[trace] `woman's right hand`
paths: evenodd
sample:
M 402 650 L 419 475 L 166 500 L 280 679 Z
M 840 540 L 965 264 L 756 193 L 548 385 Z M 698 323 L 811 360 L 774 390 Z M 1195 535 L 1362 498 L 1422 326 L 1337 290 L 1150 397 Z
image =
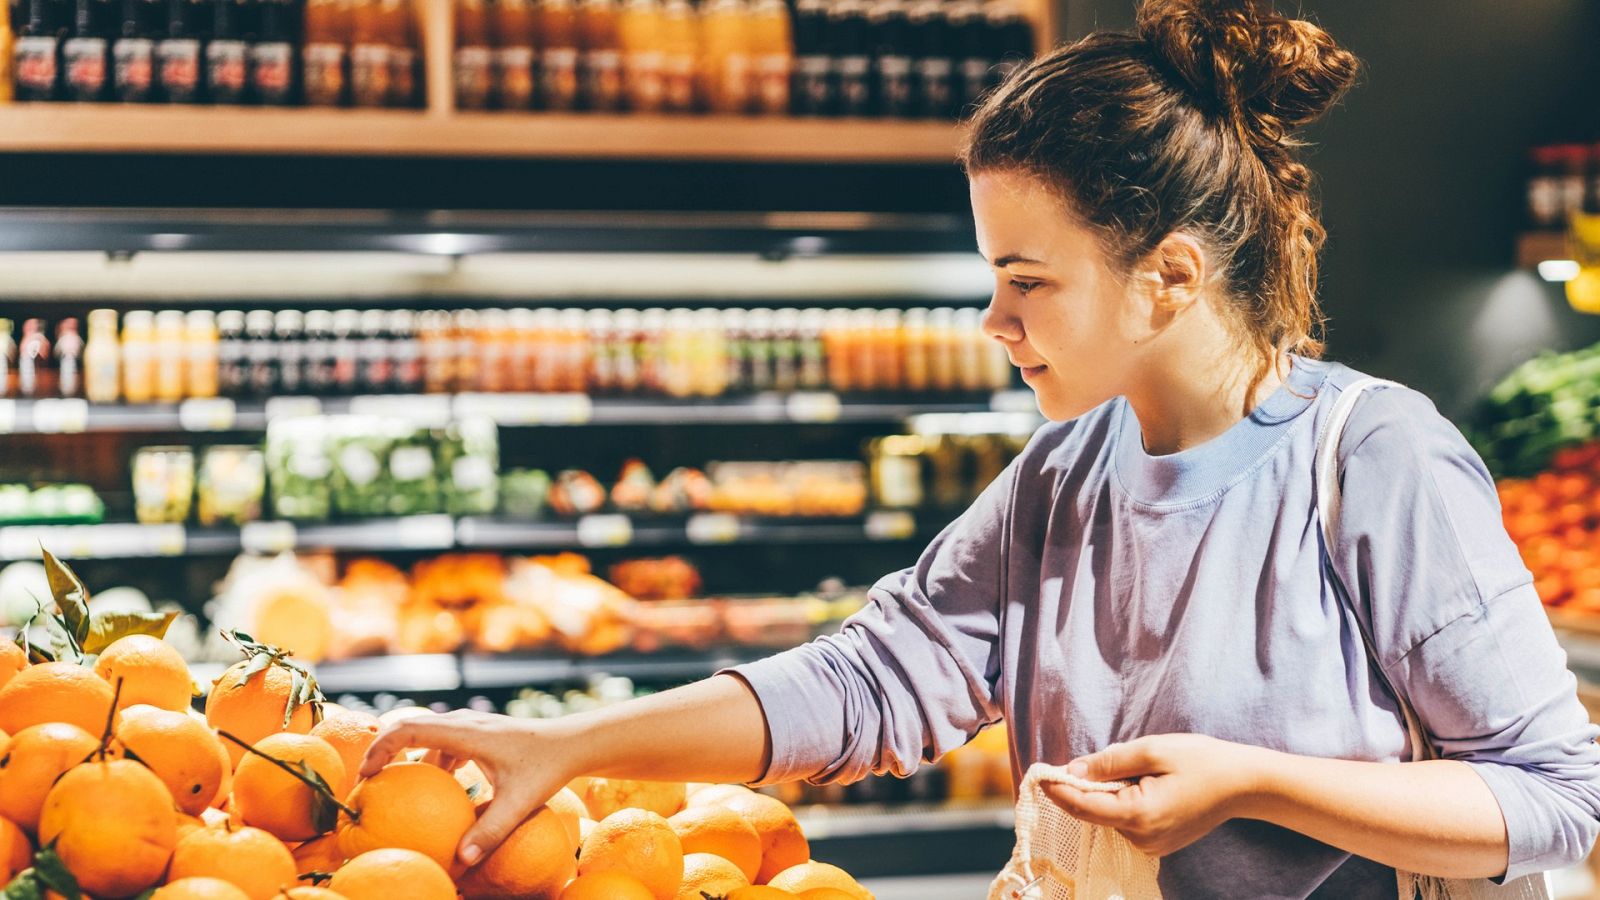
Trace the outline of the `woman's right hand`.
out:
M 365 754 L 360 773 L 364 779 L 377 773 L 398 753 L 410 748 L 426 748 L 447 772 L 468 760 L 475 761 L 494 788 L 494 799 L 461 840 L 456 852 L 463 865 L 474 865 L 495 849 L 519 824 L 585 768 L 575 753 L 585 742 L 573 739 L 557 720 L 517 719 L 506 716 L 460 710 L 443 714 L 407 718 L 385 727 Z

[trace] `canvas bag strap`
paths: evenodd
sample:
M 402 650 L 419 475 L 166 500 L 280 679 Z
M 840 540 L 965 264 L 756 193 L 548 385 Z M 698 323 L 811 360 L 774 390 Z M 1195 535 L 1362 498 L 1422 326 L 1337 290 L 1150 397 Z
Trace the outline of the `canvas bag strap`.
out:
M 1405 721 L 1414 761 L 1436 759 L 1437 753 L 1409 700 L 1390 680 L 1384 670 L 1368 625 L 1355 606 L 1353 593 L 1340 577 L 1332 556 L 1342 499 L 1338 452 L 1341 438 L 1355 405 L 1365 391 L 1373 388 L 1398 386 L 1393 382 L 1369 377 L 1354 382 L 1342 390 L 1318 438 L 1315 469 L 1315 488 L 1318 514 L 1322 530 L 1325 564 L 1337 596 L 1349 609 L 1358 626 L 1371 668 L 1396 700 Z

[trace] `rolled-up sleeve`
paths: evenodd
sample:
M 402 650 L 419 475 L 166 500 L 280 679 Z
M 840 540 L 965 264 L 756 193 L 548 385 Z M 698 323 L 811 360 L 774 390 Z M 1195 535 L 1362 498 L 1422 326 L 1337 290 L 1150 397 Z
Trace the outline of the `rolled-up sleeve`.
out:
M 999 620 L 1008 513 L 1012 503 L 1020 457 L 954 522 L 932 541 L 914 566 L 882 578 L 870 591 L 867 606 L 842 624 L 840 631 L 776 656 L 728 670 L 744 679 L 755 693 L 767 718 L 772 760 L 761 784 L 801 779 L 818 782 L 857 780 L 870 773 L 904 775 L 967 741 L 984 726 L 1001 718 L 995 691 L 1000 675 Z
M 1343 466 L 1344 506 L 1335 558 L 1341 571 L 1354 575 L 1387 678 L 1409 699 L 1442 758 L 1467 762 L 1489 787 L 1501 809 L 1509 838 L 1507 879 L 1581 862 L 1600 833 L 1600 734 L 1576 695 L 1576 683 L 1513 543 L 1504 531 L 1492 480 L 1462 436 L 1418 393 L 1389 389 L 1363 400 L 1343 446 L 1352 448 Z

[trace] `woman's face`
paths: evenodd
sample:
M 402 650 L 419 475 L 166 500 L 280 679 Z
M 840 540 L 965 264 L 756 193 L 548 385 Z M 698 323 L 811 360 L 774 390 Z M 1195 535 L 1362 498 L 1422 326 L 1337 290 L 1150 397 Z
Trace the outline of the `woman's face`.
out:
M 1112 271 L 1091 230 L 1078 223 L 1060 198 L 1033 176 L 1009 171 L 979 171 L 969 179 L 979 250 L 993 269 L 997 285 L 983 319 L 984 332 L 1000 342 L 1035 394 L 1041 412 L 1052 421 L 1073 418 L 1126 391 L 1152 329 L 1151 304 Z

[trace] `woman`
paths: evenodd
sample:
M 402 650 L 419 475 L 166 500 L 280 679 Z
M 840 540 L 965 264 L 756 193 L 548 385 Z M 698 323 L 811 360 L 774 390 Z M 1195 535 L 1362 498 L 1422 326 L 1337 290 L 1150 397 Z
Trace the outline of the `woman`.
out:
M 1068 762 L 1093 780 L 1138 779 L 1136 786 L 1102 796 L 1060 788 L 1054 797 L 1078 817 L 1117 828 L 1160 862 L 1167 897 L 1394 897 L 1394 868 L 1447 877 L 1515 877 L 1580 861 L 1600 828 L 1600 749 L 1515 547 L 1502 530 L 1494 487 L 1477 456 L 1422 395 L 1400 387 L 1377 390 L 1361 399 L 1342 439 L 1343 511 L 1333 545 L 1323 548 L 1312 487 L 1316 433 L 1355 371 L 1317 361 L 1316 255 L 1322 236 L 1292 132 L 1324 112 L 1353 80 L 1357 62 L 1317 27 L 1234 0 L 1147 0 L 1135 34 L 1099 33 L 1049 54 L 1017 74 L 976 112 L 965 157 L 980 247 L 998 278 L 985 321 L 1052 420 L 1002 476 L 908 568 L 877 583 L 868 606 L 834 636 L 674 691 L 562 720 L 525 722 L 468 713 L 403 721 L 383 734 L 367 757 L 369 773 L 396 748 L 423 744 L 478 761 L 498 787 L 494 803 L 460 848 L 470 864 L 569 779 L 580 774 L 703 781 L 853 780 L 871 772 L 904 775 L 1002 719 L 1010 724 L 1013 767 Z M 1383 673 L 1412 702 L 1444 759 L 1413 763 L 1395 700 L 1371 670 L 1351 604 L 1371 627 Z M 1356 593 L 1350 605 L 1335 594 L 1325 560 Z

